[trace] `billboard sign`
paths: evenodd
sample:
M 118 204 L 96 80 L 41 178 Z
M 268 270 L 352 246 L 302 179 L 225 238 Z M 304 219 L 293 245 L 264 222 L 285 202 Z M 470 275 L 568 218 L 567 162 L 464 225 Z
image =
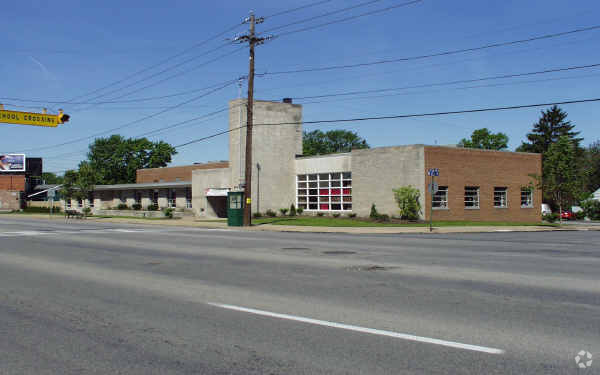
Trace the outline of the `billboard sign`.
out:
M 5 172 L 26 172 L 26 159 L 24 154 L 0 154 L 0 173 Z

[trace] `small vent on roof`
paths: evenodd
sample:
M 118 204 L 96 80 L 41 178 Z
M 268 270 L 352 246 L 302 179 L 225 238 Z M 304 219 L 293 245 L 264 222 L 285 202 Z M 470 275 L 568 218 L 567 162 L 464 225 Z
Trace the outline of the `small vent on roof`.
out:
M 283 103 L 292 104 L 293 102 L 292 98 L 283 98 Z

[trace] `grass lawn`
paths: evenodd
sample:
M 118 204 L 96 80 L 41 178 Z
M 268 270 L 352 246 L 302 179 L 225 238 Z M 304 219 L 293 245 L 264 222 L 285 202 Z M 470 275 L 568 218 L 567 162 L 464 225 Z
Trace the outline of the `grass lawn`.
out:
M 426 227 L 430 224 L 424 222 L 414 223 L 409 223 L 377 222 L 354 218 L 341 218 L 310 216 L 301 216 L 297 217 L 280 217 L 253 219 L 253 224 L 258 225 L 266 224 L 279 225 L 311 226 L 322 227 Z M 461 221 L 434 221 L 432 226 L 437 227 L 460 226 L 556 226 L 559 224 L 539 223 L 526 223 L 504 222 L 483 222 Z

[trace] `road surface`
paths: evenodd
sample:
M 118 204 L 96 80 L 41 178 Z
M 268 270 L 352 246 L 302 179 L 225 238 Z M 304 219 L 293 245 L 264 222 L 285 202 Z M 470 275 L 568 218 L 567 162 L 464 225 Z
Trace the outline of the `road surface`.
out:
M 0 216 L 0 374 L 479 374 L 600 374 L 600 231 L 428 235 L 359 235 L 255 232 L 115 224 L 80 220 L 62 222 Z M 578 368 L 574 357 L 582 350 L 595 356 L 590 364 L 587 354 L 579 357 L 586 369 Z

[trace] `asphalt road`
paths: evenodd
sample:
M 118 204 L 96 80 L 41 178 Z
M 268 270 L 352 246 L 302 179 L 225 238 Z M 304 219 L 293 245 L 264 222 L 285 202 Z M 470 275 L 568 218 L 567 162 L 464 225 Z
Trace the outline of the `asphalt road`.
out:
M 600 374 L 600 231 L 431 235 L 351 235 L 230 231 L 172 227 L 123 225 L 74 220 L 67 224 L 41 220 L 0 217 L 0 374 L 489 374 Z M 595 356 L 590 367 L 579 369 L 574 358 L 581 349 Z

